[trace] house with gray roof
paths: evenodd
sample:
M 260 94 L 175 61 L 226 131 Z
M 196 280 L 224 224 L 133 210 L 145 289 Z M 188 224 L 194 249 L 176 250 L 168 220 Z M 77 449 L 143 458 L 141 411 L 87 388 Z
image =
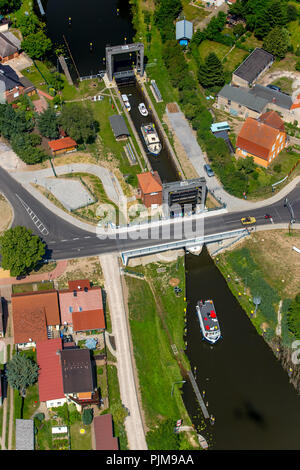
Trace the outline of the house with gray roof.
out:
M 180 45 L 186 46 L 191 39 L 193 35 L 193 23 L 184 19 L 182 20 L 177 22 L 176 25 L 176 40 L 178 41 Z
M 18 56 L 19 55 L 20 47 L 20 42 L 12 33 L 8 32 L 0 32 L 0 59 L 1 63 L 3 63 Z
M 274 62 L 274 56 L 268 52 L 260 48 L 256 48 L 242 63 L 233 73 L 232 78 L 232 85 L 239 86 L 248 88 L 252 86 L 262 73 L 266 71 Z
M 19 77 L 15 71 L 8 65 L 4 65 L 0 64 L 0 89 L 3 94 L 4 92 L 3 100 L 10 103 L 19 97 L 20 95 L 25 94 L 31 95 L 36 93 L 36 88 L 27 78 L 23 77 Z
M 122 116 L 118 115 L 114 115 L 109 117 L 110 124 L 116 140 L 122 140 L 127 138 L 130 136 L 130 132 L 129 132 L 124 119 Z
M 241 88 L 228 85 L 225 85 L 220 91 L 217 96 L 216 107 L 229 113 L 235 116 L 238 116 L 243 118 L 250 117 L 257 118 L 261 113 L 265 112 L 266 108 L 268 104 L 268 100 L 259 96 L 254 95 L 249 93 L 245 88 Z
M 16 419 L 16 450 L 34 450 L 34 421 L 31 419 Z
M 287 94 L 277 91 L 258 84 L 249 90 L 249 94 L 253 96 L 261 98 L 267 100 L 270 105 L 271 105 L 272 109 L 279 111 L 286 110 L 290 110 L 293 102 L 292 97 Z

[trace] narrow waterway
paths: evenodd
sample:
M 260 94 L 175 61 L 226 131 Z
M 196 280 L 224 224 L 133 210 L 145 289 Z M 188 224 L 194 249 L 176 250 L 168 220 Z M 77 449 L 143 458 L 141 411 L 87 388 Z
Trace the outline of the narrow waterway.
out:
M 177 181 L 179 178 L 177 171 L 170 155 L 164 143 L 163 138 L 159 131 L 158 127 L 156 126 L 160 139 L 163 145 L 162 150 L 158 156 L 155 156 L 149 153 L 145 144 L 141 131 L 141 126 L 150 122 L 154 122 L 153 116 L 146 102 L 145 104 L 150 114 L 146 117 L 142 116 L 139 111 L 138 108 L 139 103 L 145 102 L 142 92 L 136 83 L 131 83 L 123 86 L 119 85 L 119 88 L 122 94 L 126 93 L 131 105 L 131 111 L 129 112 L 138 133 L 142 142 L 153 170 L 158 172 L 163 183 Z
M 201 393 L 205 391 L 204 401 L 208 403 L 208 410 L 216 419 L 214 426 L 209 426 L 202 434 L 208 437 L 212 435 L 213 449 L 300 449 L 300 431 L 299 426 L 300 402 L 295 390 L 290 383 L 287 375 L 261 336 L 259 336 L 247 316 L 229 289 L 224 278 L 215 265 L 205 247 L 199 257 L 190 254 L 186 255 L 186 292 L 188 305 L 187 312 L 187 353 L 193 372 L 196 365 L 196 379 Z M 203 340 L 195 310 L 196 301 L 200 300 L 213 299 L 220 323 L 222 337 L 216 345 L 212 346 Z M 187 409 L 195 425 L 199 424 L 201 415 L 191 386 L 187 382 L 183 389 L 183 398 Z

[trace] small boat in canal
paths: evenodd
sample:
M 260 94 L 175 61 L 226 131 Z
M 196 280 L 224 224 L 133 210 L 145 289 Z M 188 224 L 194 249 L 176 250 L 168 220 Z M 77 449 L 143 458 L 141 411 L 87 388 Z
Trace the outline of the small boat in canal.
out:
M 201 448 L 207 450 L 208 448 L 208 444 L 206 440 L 202 435 L 198 434 L 197 434 L 199 445 L 200 443 Z
M 149 123 L 149 124 L 141 126 L 141 131 L 148 150 L 151 154 L 155 155 L 155 156 L 159 154 L 162 148 L 162 146 L 159 139 L 158 134 L 153 123 Z
M 209 343 L 214 344 L 219 340 L 221 336 L 221 332 L 214 305 L 212 300 L 206 300 L 203 304 L 202 300 L 197 302 L 196 308 L 196 312 L 198 317 L 202 333 L 204 339 L 208 341 Z
M 122 94 L 121 96 L 125 106 L 128 112 L 129 111 L 131 110 L 131 106 L 129 102 L 128 96 L 126 94 Z
M 141 115 L 145 116 L 149 116 L 147 115 L 149 114 L 147 109 L 144 103 L 140 103 L 138 106 L 139 112 L 140 110 Z

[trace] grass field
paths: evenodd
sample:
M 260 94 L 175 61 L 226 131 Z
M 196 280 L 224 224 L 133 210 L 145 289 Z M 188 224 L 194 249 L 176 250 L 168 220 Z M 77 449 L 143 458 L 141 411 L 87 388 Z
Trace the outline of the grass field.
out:
M 277 324 L 277 310 L 280 299 L 285 302 L 293 299 L 300 289 L 300 257 L 297 257 L 292 249 L 294 245 L 298 246 L 300 238 L 300 232 L 294 230 L 290 237 L 287 229 L 255 233 L 236 247 L 217 256 L 217 266 L 227 280 L 230 288 L 242 306 L 249 316 L 255 307 L 252 301 L 254 295 L 259 295 L 262 300 L 257 312 L 257 316 L 252 318 L 252 322 L 260 333 L 262 333 L 262 324 L 267 323 L 270 335 L 273 335 Z M 285 319 L 286 311 L 283 311 L 283 322 Z
M 174 341 L 180 354 L 180 350 L 183 345 L 182 339 L 184 322 L 183 307 L 183 298 L 176 298 L 173 289 L 169 284 L 170 277 L 174 277 L 182 280 L 181 273 L 184 273 L 182 258 L 178 264 L 178 271 L 176 267 L 176 262 L 158 277 L 156 269 L 166 267 L 166 263 L 151 265 L 141 269 L 134 268 L 135 271 L 144 271 L 147 277 L 151 276 L 151 281 L 154 288 L 154 296 L 147 281 L 134 278 L 126 277 L 126 281 L 129 292 L 128 304 L 130 325 L 142 399 L 146 422 L 149 429 L 154 429 L 162 421 L 167 418 L 175 420 L 181 417 L 186 425 L 191 423 L 183 403 L 179 389 L 175 387 L 171 396 L 174 382 L 182 380 L 180 369 L 174 357 L 169 343 Z M 156 301 L 161 295 L 161 306 Z M 184 284 L 178 283 L 183 289 L 182 296 L 184 291 Z

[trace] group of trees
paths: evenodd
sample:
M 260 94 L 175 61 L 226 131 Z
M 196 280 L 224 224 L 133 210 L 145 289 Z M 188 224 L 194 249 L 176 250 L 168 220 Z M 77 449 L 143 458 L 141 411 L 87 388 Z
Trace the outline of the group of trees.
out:
M 263 1 L 257 0 L 237 0 L 236 3 L 230 6 L 229 12 L 245 20 L 247 29 L 254 32 L 255 36 L 259 39 L 264 41 L 263 47 L 268 51 L 280 59 L 284 58 L 286 53 L 291 47 L 289 35 L 288 31 L 286 27 L 289 22 L 297 20 L 299 17 L 297 9 L 293 4 L 289 4 L 286 0 L 267 0 Z
M 59 138 L 59 127 L 61 126 L 71 138 L 80 144 L 93 142 L 99 130 L 99 124 L 95 119 L 91 110 L 78 103 L 74 103 L 64 106 L 62 110 L 61 115 L 57 118 L 55 110 L 51 107 L 39 114 L 30 111 L 30 100 L 25 96 L 20 99 L 25 105 L 14 108 L 9 104 L 0 104 L 0 135 L 9 140 L 12 147 L 16 154 L 27 164 L 35 164 L 44 160 L 49 157 L 44 150 L 40 147 L 43 136 L 52 140 Z M 32 131 L 36 125 L 40 135 Z
M 296 296 L 294 300 L 292 301 L 287 313 L 287 318 L 288 328 L 290 332 L 294 335 L 296 339 L 300 340 L 300 291 Z

